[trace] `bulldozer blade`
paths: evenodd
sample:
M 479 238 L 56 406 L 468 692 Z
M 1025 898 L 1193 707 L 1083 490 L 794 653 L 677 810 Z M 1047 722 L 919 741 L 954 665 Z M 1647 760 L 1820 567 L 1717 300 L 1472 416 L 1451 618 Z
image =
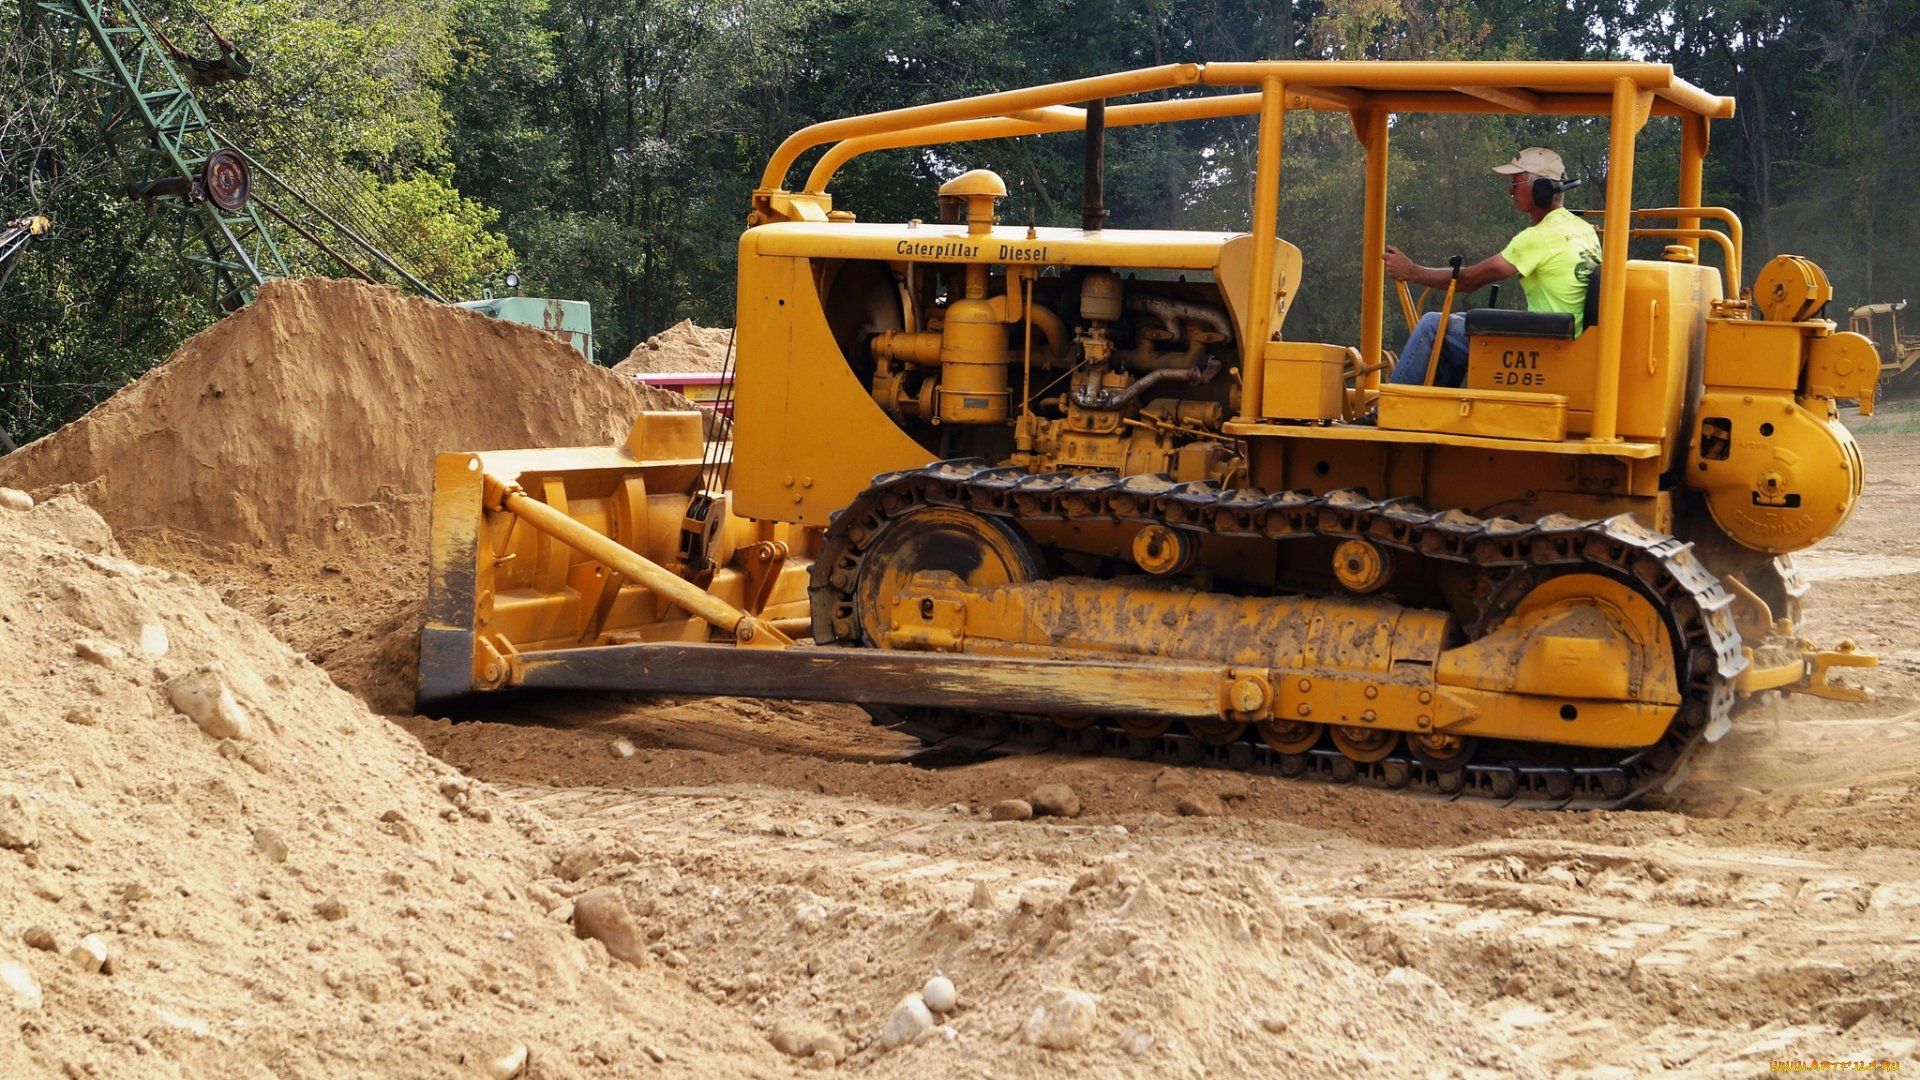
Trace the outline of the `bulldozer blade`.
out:
M 419 680 L 415 701 L 422 705 L 472 693 L 474 681 L 476 583 L 478 579 L 485 475 L 476 456 L 461 454 L 441 454 L 436 459 L 431 520 L 427 595 L 420 641 Z
M 518 654 L 511 662 L 511 686 L 659 693 L 723 693 L 731 696 L 833 701 L 861 704 L 940 707 L 979 711 L 1091 715 L 1123 710 L 1131 715 L 1174 718 L 1218 717 L 1234 674 L 1225 667 L 1200 663 L 1073 661 L 1006 656 L 807 646 L 775 650 L 745 650 L 729 645 L 676 643 L 594 647 Z

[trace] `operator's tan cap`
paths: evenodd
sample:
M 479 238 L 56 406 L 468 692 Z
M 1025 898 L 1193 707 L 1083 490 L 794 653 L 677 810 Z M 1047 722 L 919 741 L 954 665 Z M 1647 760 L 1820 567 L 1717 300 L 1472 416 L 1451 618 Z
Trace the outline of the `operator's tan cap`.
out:
M 1561 157 L 1550 149 L 1535 146 L 1522 149 L 1510 163 L 1494 167 L 1492 171 L 1498 174 L 1509 175 L 1525 173 L 1558 181 L 1565 181 L 1565 170 Z

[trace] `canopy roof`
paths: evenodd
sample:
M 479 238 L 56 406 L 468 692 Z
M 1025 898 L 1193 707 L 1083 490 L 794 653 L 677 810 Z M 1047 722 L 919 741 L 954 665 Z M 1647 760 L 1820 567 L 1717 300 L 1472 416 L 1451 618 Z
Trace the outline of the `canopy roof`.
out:
M 1734 99 L 1712 94 L 1677 77 L 1668 64 L 1606 61 L 1269 61 L 1168 65 L 881 112 L 815 124 L 790 136 L 776 151 L 762 179 L 761 192 L 783 190 L 786 175 L 801 153 L 814 146 L 837 143 L 817 165 L 800 191 L 819 192 L 841 164 L 859 154 L 878 149 L 1084 129 L 1084 102 L 1200 88 L 1254 88 L 1254 92 L 1197 94 L 1109 106 L 1104 115 L 1108 127 L 1259 113 L 1263 89 L 1275 84 L 1284 92 L 1286 108 L 1344 111 L 1355 114 L 1386 112 L 1571 115 L 1609 115 L 1617 93 L 1632 94 L 1646 115 L 1730 118 Z

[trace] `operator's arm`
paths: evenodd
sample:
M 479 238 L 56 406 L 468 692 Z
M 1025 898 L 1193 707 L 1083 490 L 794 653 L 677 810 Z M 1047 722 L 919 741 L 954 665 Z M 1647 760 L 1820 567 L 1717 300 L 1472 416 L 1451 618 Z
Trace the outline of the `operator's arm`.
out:
M 1451 276 L 1451 268 L 1423 266 L 1415 263 L 1396 247 L 1388 246 L 1385 263 L 1388 274 L 1395 279 L 1430 288 L 1445 288 Z M 1457 289 L 1458 293 L 1471 293 L 1489 284 L 1515 275 L 1518 271 L 1504 256 L 1496 254 L 1461 270 Z

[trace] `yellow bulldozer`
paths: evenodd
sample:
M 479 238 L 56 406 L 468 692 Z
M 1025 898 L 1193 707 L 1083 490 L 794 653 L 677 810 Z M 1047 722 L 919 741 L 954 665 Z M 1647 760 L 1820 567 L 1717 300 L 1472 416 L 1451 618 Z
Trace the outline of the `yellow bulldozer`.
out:
M 1107 753 L 1547 807 L 1614 807 L 1675 782 L 1693 751 L 1726 733 L 1739 699 L 1771 690 L 1854 696 L 1828 672 L 1874 662 L 1847 644 L 1819 652 L 1794 629 L 1806 585 L 1787 558 L 1845 523 L 1862 489 L 1862 461 L 1834 403 L 1872 405 L 1879 365 L 1871 342 L 1819 316 L 1831 290 L 1816 265 L 1783 255 L 1743 285 L 1739 219 L 1700 202 L 1709 125 L 1734 107 L 1651 62 L 1260 62 L 1170 65 L 816 123 L 784 141 L 760 178 L 739 248 L 736 395 L 730 441 L 704 439 L 698 413 L 642 414 L 623 446 L 443 454 L 436 463 L 428 621 L 422 635 L 420 699 L 538 686 L 850 701 L 927 742 Z M 1390 118 L 1403 113 L 1600 116 L 1611 119 L 1594 318 L 1577 336 L 1569 315 L 1470 312 L 1470 362 L 1463 387 L 1383 385 Z M 1000 177 L 975 169 L 939 187 L 935 219 L 864 223 L 829 194 L 834 173 L 863 152 L 1058 132 L 1081 133 L 1087 168 L 1081 228 L 999 224 Z M 1281 330 L 1307 283 L 1279 219 L 1283 122 L 1293 109 L 1345 112 L 1366 158 L 1359 317 L 1352 342 L 1294 341 Z M 1246 232 L 1108 229 L 1099 183 L 1107 128 L 1227 116 L 1257 117 L 1257 173 Z M 1651 116 L 1680 122 L 1678 204 L 1633 209 L 1636 141 Z M 799 188 L 785 186 L 802 153 L 826 147 Z

